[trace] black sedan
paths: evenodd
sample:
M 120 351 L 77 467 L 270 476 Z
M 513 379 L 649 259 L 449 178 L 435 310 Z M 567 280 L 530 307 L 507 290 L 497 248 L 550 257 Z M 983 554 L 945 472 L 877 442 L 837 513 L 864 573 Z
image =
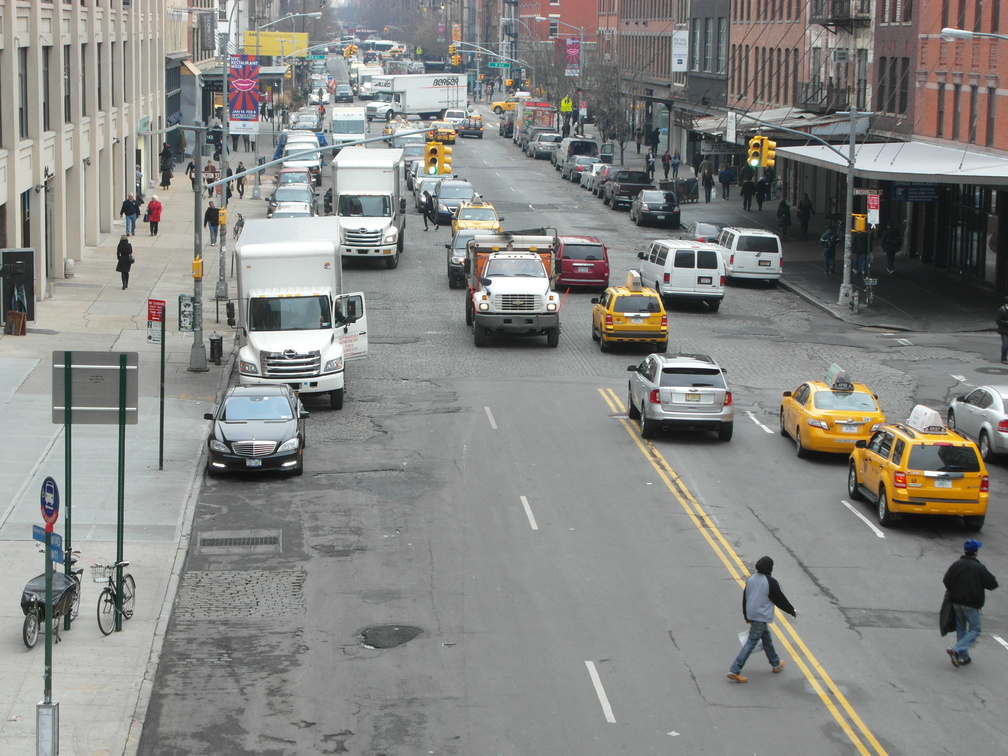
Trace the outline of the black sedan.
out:
M 643 190 L 636 196 L 631 204 L 629 213 L 630 219 L 640 226 L 646 223 L 658 225 L 664 225 L 673 228 L 680 228 L 681 211 L 674 191 L 649 190 Z
M 264 385 L 236 385 L 229 389 L 216 413 L 205 413 L 204 418 L 213 421 L 207 443 L 206 473 L 211 476 L 230 470 L 261 470 L 284 471 L 299 475 L 303 473 L 303 451 L 305 443 L 305 421 L 309 415 L 292 389 L 286 385 Z
M 447 178 L 440 181 L 436 189 L 433 199 L 436 208 L 438 224 L 450 226 L 456 211 L 461 203 L 472 200 L 476 194 L 475 190 L 471 184 L 465 180 Z
M 334 92 L 334 101 L 337 103 L 354 103 L 353 89 L 348 85 L 342 84 L 336 86 Z

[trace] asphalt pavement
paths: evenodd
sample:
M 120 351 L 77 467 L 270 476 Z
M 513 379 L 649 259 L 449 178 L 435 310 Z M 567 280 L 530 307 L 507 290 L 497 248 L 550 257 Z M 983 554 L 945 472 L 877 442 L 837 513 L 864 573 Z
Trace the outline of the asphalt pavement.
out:
M 191 186 L 179 165 L 170 189 L 147 188 L 145 199 L 156 193 L 165 206 L 157 238 L 141 223 L 132 241 L 136 259 L 128 289 L 123 289 L 115 269 L 115 249 L 125 224 L 117 218 L 98 246 L 84 249 L 72 278 L 54 280 L 49 297 L 39 303 L 26 336 L 0 335 L 0 427 L 4 428 L 5 452 L 0 472 L 0 541 L 0 582 L 8 599 L 0 611 L 0 704 L 3 708 L 0 733 L 4 754 L 36 754 L 36 705 L 44 696 L 43 642 L 29 651 L 22 642 L 19 597 L 26 582 L 44 570 L 43 558 L 32 538 L 32 526 L 42 523 L 38 497 L 44 477 L 53 476 L 60 486 L 65 508 L 55 530 L 64 534 L 67 499 L 72 499 L 73 544 L 85 569 L 81 615 L 53 649 L 52 700 L 60 703 L 60 752 L 64 754 L 135 753 L 187 547 L 193 508 L 203 474 L 204 412 L 210 411 L 229 379 L 234 340 L 213 297 L 219 271 L 217 249 L 205 248 L 205 336 L 216 331 L 224 336 L 223 365 L 208 364 L 207 372 L 189 371 L 193 334 L 178 331 L 178 296 L 192 293 L 191 263 L 196 222 Z M 95 608 L 100 587 L 90 580 L 90 565 L 115 561 L 118 483 L 116 426 L 78 425 L 72 431 L 72 491 L 66 487 L 63 426 L 52 424 L 52 352 L 65 350 L 134 351 L 140 354 L 139 422 L 125 430 L 125 482 L 124 555 L 137 582 L 137 610 L 121 631 L 104 638 L 96 627 Z M 883 329 L 951 333 L 993 330 L 993 315 L 1002 299 L 993 292 L 945 274 L 901 253 L 893 276 L 876 263 L 879 281 L 874 307 L 856 313 L 837 303 L 841 277 L 824 274 L 817 240 L 825 223 L 815 216 L 807 239 L 786 238 L 783 286 L 848 324 Z M 147 342 L 147 298 L 167 301 L 163 469 L 159 469 L 159 346 Z M 251 181 L 243 199 L 233 196 L 230 210 L 254 218 L 266 214 L 263 199 L 253 200 Z M 729 200 L 712 199 L 710 218 L 743 214 L 737 193 Z M 774 214 L 769 208 L 752 214 L 754 226 L 772 227 Z M 482 103 L 490 138 L 496 138 L 496 119 Z M 240 150 L 231 161 L 253 165 L 255 155 Z M 229 259 L 226 263 L 229 293 L 235 294 Z M 991 334 L 992 359 L 996 358 L 997 338 Z M 264 182 L 263 198 L 273 187 Z

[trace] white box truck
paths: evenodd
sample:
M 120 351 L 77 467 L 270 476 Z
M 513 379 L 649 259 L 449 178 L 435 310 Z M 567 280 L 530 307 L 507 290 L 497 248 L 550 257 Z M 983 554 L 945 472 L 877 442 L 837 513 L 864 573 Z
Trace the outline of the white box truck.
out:
M 334 148 L 333 152 L 334 156 L 346 143 L 358 143 L 367 138 L 364 108 L 337 108 L 332 111 L 331 132 L 331 138 Z
M 373 100 L 364 108 L 368 121 L 376 119 L 388 120 L 398 115 L 404 116 L 415 115 L 423 119 L 439 118 L 447 108 L 465 108 L 467 104 L 466 78 L 463 74 L 439 73 L 386 76 L 372 78 Z
M 361 99 L 371 99 L 373 96 L 373 79 L 384 75 L 384 69 L 379 65 L 365 65 L 358 69 L 357 75 L 358 79 L 357 96 Z
M 262 219 L 248 220 L 234 251 L 237 274 L 237 323 L 239 338 L 239 374 L 241 384 L 286 384 L 303 394 L 329 393 L 331 407 L 338 410 L 343 407 L 346 361 L 363 358 L 368 353 L 367 326 L 364 295 L 360 292 L 343 294 L 341 261 L 335 241 L 339 226 L 334 218 Z M 236 323 L 229 311 L 229 326 Z
M 403 149 L 368 149 L 364 147 L 345 147 L 332 161 L 335 215 L 339 225 L 339 252 L 344 257 L 382 257 L 389 269 L 397 268 L 403 248 L 406 210 Z

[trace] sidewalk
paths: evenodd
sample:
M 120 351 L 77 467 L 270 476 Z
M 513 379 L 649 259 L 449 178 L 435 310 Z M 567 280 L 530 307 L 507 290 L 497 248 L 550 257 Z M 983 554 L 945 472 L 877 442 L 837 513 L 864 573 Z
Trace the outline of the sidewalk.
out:
M 217 248 L 205 247 L 204 343 L 216 327 L 224 337 L 224 366 L 209 364 L 209 372 L 188 372 L 193 334 L 178 332 L 178 294 L 192 294 L 194 207 L 191 185 L 180 164 L 170 189 L 146 188 L 145 200 L 157 193 L 164 206 L 159 235 L 151 238 L 147 224 L 138 223 L 129 289 L 122 290 L 114 253 L 126 223 L 117 219 L 98 247 L 85 249 L 73 278 L 56 280 L 52 297 L 39 303 L 26 337 L 0 335 L 0 427 L 6 429 L 4 463 L 0 472 L 0 592 L 5 598 L 0 613 L 0 740 L 4 754 L 29 756 L 36 753 L 36 704 L 43 699 L 44 636 L 31 651 L 22 642 L 21 590 L 28 580 L 44 571 L 43 558 L 32 538 L 32 525 L 41 524 L 40 487 L 46 475 L 58 481 L 63 507 L 55 531 L 65 536 L 67 491 L 65 483 L 63 426 L 51 424 L 53 350 L 136 351 L 140 356 L 138 424 L 126 428 L 124 556 L 137 583 L 136 613 L 119 632 L 103 638 L 97 627 L 96 604 L 101 587 L 91 582 L 90 563 L 113 563 L 116 550 L 118 427 L 76 424 L 73 430 L 72 546 L 81 551 L 79 565 L 85 569 L 79 618 L 53 647 L 52 700 L 60 704 L 60 754 L 134 754 L 185 554 L 193 506 L 199 489 L 206 429 L 203 413 L 212 410 L 230 374 L 231 330 L 215 323 L 215 285 L 218 277 Z M 160 346 L 146 343 L 147 297 L 167 301 L 164 458 L 163 471 L 158 468 Z M 253 200 L 250 181 L 243 201 L 234 195 L 228 209 L 253 217 L 264 215 L 263 200 Z M 253 166 L 255 155 L 239 150 L 231 160 Z M 273 186 L 266 183 L 261 194 L 267 197 Z

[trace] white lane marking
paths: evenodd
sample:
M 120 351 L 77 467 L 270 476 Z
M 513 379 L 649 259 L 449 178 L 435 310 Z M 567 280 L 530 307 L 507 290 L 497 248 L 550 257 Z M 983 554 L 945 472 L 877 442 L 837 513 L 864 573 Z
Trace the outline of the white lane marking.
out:
M 885 534 L 871 522 L 861 513 L 846 500 L 841 500 L 843 505 L 849 509 L 854 515 L 860 519 L 875 533 L 878 538 L 885 539 Z
M 607 722 L 612 723 L 616 723 L 615 718 L 593 661 L 585 661 L 587 667 L 605 716 Z
M 762 423 L 756 416 L 753 411 L 746 411 L 746 413 L 752 420 L 756 424 L 761 428 L 768 434 L 772 434 L 773 430 Z
M 999 636 L 995 634 L 993 634 L 990 636 L 1005 648 L 1008 649 L 1008 641 Z
M 951 377 L 955 379 L 956 381 L 965 385 L 971 385 L 966 381 L 965 376 L 956 375 L 952 374 Z
M 529 504 L 526 496 L 522 495 L 520 498 L 532 530 L 538 530 L 538 525 Z
M 491 411 L 488 405 L 485 409 L 486 414 L 490 423 L 492 429 L 496 430 L 497 426 Z
M 913 343 L 909 340 L 904 338 L 900 338 L 896 339 L 897 343 L 904 346 L 911 346 L 912 344 Z

